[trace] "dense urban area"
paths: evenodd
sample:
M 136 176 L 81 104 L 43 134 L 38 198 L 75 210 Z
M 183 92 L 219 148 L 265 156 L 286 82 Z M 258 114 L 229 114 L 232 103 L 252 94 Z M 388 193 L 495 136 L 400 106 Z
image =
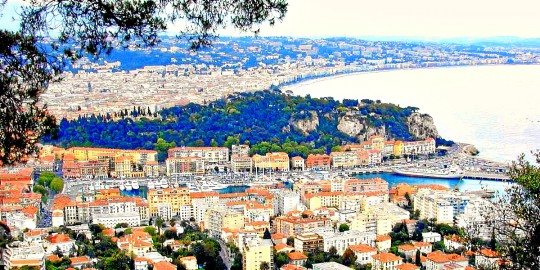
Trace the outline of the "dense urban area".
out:
M 438 178 L 509 181 L 507 165 L 472 157 L 472 146 L 445 140 L 439 137 L 430 117 L 411 107 L 404 108 L 371 100 L 343 100 L 303 98 L 279 91 L 280 86 L 315 78 L 357 72 L 398 69 L 500 64 L 539 64 L 538 49 L 494 45 L 367 41 L 349 38 L 312 39 L 266 38 L 221 38 L 210 48 L 195 52 L 187 50 L 181 41 L 165 38 L 162 44 L 152 49 L 126 48 L 94 63 L 84 58 L 72 65 L 41 97 L 59 123 L 58 135 L 43 138 L 39 156 L 28 158 L 25 165 L 0 168 L 0 205 L 1 263 L 5 269 L 134 269 L 138 270 L 203 269 L 287 270 L 388 269 L 465 270 L 498 268 L 508 263 L 499 252 L 499 244 L 486 214 L 493 206 L 493 189 L 471 192 L 436 184 L 392 184 L 372 173 L 387 173 Z

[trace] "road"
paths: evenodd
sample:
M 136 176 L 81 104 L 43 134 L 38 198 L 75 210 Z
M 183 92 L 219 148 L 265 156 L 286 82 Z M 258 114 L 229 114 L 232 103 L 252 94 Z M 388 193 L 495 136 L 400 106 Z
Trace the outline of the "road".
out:
M 231 268 L 231 264 L 230 258 L 228 252 L 228 248 L 221 240 L 217 240 L 220 245 L 221 248 L 220 253 L 219 253 L 222 258 L 227 270 Z

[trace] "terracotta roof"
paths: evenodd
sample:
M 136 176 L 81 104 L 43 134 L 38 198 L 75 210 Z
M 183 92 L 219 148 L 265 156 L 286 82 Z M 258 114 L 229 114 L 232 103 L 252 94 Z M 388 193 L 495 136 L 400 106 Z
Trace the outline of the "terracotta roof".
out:
M 386 235 L 377 235 L 376 240 L 376 242 L 391 241 L 391 237 Z
M 68 235 L 58 233 L 58 234 L 48 236 L 46 239 L 51 243 L 55 244 L 58 243 L 62 243 L 69 242 L 70 240 L 69 236 L 66 236 Z
M 278 233 L 274 233 L 276 234 L 271 234 L 271 239 L 277 240 L 280 239 L 287 238 L 284 234 Z
M 416 242 L 412 244 L 416 247 L 423 247 L 432 246 L 432 244 L 428 242 Z
M 350 245 L 349 248 L 356 253 L 360 253 L 375 252 L 377 251 L 377 249 L 368 245 L 364 244 L 361 244 L 357 245 Z
M 82 256 L 78 257 L 74 257 L 70 258 L 72 264 L 79 264 L 90 263 L 90 258 L 86 256 Z
M 46 259 L 52 262 L 60 261 L 61 259 L 61 258 L 54 254 L 52 254 L 48 256 L 47 255 Z
M 382 253 L 376 254 L 371 257 L 375 260 L 377 260 L 383 262 L 397 261 L 401 261 L 402 259 L 402 258 L 391 253 L 383 252 Z
M 399 265 L 395 267 L 395 269 L 402 270 L 419 270 L 420 268 L 420 267 L 410 263 L 405 263 L 400 265 Z
M 398 245 L 398 249 L 400 249 L 406 251 L 412 251 L 417 249 L 412 245 L 408 244 L 404 244 L 399 246 Z
M 287 265 L 283 265 L 280 269 L 281 270 L 302 270 L 307 269 L 301 266 L 298 266 L 290 264 L 285 264 Z
M 294 250 L 294 247 L 290 246 L 286 244 L 280 243 L 279 243 L 274 246 L 274 247 L 277 252 L 279 252 L 283 250 Z
M 169 262 L 163 261 L 153 264 L 154 270 L 176 270 L 177 268 L 177 266 Z
M 477 252 L 480 254 L 486 257 L 491 258 L 499 258 L 500 256 L 500 254 L 496 251 L 494 251 L 490 249 L 481 249 Z
M 289 260 L 304 260 L 308 258 L 306 255 L 300 252 L 296 252 L 296 251 L 294 252 L 290 252 L 288 255 Z

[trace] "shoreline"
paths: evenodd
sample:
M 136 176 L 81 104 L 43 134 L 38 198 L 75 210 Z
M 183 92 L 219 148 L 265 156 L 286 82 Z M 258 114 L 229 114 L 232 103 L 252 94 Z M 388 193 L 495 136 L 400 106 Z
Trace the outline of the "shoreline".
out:
M 283 86 L 278 86 L 283 92 L 287 91 L 291 91 L 293 95 L 301 95 L 297 93 L 297 89 L 321 82 L 337 79 L 350 76 L 357 76 L 363 73 L 370 74 L 391 72 L 398 71 L 428 70 L 431 69 L 440 70 L 452 68 L 488 67 L 531 66 L 539 66 L 540 63 L 520 63 L 518 64 L 510 63 L 504 64 L 492 64 L 470 65 L 454 65 L 430 67 L 420 67 L 396 69 L 363 70 L 342 73 L 340 74 L 326 75 L 310 78 L 302 78 L 294 82 L 284 83 Z M 503 167 L 509 167 L 512 161 L 510 160 L 499 160 L 494 158 L 492 159 L 488 158 L 482 156 L 482 152 L 472 143 L 460 143 L 456 142 L 460 149 L 456 154 L 480 161 L 499 165 Z M 478 150 L 477 155 L 471 155 L 470 150 Z M 309 93 L 305 93 L 306 96 Z
M 369 74 L 384 73 L 398 71 L 428 70 L 433 69 L 465 68 L 474 67 L 484 67 L 507 66 L 533 66 L 540 65 L 540 63 L 521 63 L 517 64 L 491 64 L 469 65 L 450 65 L 446 66 L 426 67 L 401 68 L 391 69 L 360 70 L 356 71 L 324 75 L 316 77 L 308 78 L 303 78 L 295 82 L 284 83 L 277 86 L 283 91 L 292 91 L 295 96 L 294 90 L 300 87 L 310 85 L 315 83 L 329 80 L 338 79 L 344 77 L 359 75 L 364 73 Z

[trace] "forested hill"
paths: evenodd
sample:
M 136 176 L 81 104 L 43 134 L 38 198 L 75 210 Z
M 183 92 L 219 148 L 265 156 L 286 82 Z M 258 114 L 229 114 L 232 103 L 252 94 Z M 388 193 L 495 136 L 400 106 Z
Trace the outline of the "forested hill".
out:
M 43 138 L 44 143 L 50 143 L 64 147 L 79 146 L 89 146 L 128 149 L 157 149 L 160 153 L 160 160 L 165 159 L 166 149 L 176 146 L 228 146 L 233 143 L 250 143 L 253 153 L 264 153 L 268 151 L 284 151 L 290 154 L 305 156 L 309 153 L 328 153 L 332 147 L 341 145 L 346 142 L 358 142 L 368 139 L 370 135 L 385 135 L 389 138 L 408 140 L 421 139 L 428 137 L 439 137 L 430 116 L 417 113 L 418 108 L 411 107 L 401 108 L 395 105 L 368 100 L 346 100 L 340 102 L 330 98 L 317 98 L 294 96 L 283 94 L 277 89 L 253 93 L 239 93 L 214 102 L 206 106 L 191 104 L 185 106 L 166 109 L 158 112 L 157 117 L 146 118 L 147 113 L 144 108 L 120 114 L 114 121 L 114 115 L 101 115 L 69 121 L 63 119 L 60 124 L 57 139 Z

